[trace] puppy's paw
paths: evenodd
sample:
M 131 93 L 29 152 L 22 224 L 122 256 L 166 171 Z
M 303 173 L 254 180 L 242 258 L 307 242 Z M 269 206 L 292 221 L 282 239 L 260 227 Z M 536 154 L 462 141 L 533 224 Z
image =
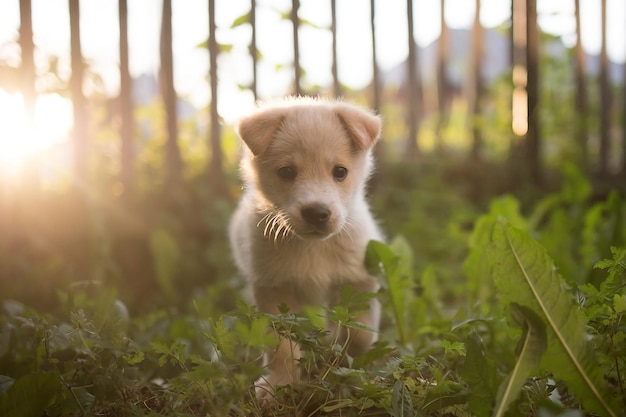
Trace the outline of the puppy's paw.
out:
M 269 406 L 276 403 L 276 399 L 275 393 L 277 387 L 292 384 L 296 381 L 294 377 L 276 372 L 272 372 L 259 378 L 254 384 L 256 397 L 262 406 Z
M 270 404 L 275 401 L 274 391 L 274 387 L 268 382 L 267 377 L 263 376 L 256 381 L 254 385 L 256 397 L 259 402 L 262 406 L 266 406 Z

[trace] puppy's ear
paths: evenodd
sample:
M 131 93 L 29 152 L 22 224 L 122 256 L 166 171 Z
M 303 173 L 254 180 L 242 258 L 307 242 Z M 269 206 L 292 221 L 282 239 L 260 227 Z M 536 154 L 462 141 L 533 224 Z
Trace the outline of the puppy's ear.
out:
M 344 128 L 359 150 L 366 150 L 372 147 L 380 137 L 382 123 L 380 117 L 360 108 L 344 103 L 340 103 L 335 106 L 335 111 Z
M 262 154 L 268 147 L 274 134 L 279 128 L 285 116 L 283 108 L 268 108 L 259 110 L 249 116 L 243 118 L 238 122 L 237 129 L 238 135 L 247 145 L 255 156 Z

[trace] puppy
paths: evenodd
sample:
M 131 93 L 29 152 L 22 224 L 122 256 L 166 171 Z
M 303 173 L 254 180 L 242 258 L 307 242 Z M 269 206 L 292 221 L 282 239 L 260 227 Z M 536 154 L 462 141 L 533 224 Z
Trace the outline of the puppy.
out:
M 306 98 L 291 98 L 264 105 L 238 123 L 237 133 L 246 146 L 241 165 L 245 191 L 230 224 L 229 236 L 234 257 L 241 274 L 246 278 L 259 311 L 277 314 L 282 303 L 293 313 L 299 313 L 304 305 L 323 304 L 338 300 L 338 289 L 348 284 L 362 292 L 377 292 L 379 286 L 375 277 L 369 275 L 364 267 L 364 255 L 369 239 L 382 240 L 382 235 L 368 208 L 365 197 L 365 186 L 373 165 L 370 151 L 380 137 L 381 121 L 379 117 L 361 108 L 343 102 Z M 276 386 L 296 383 L 299 378 L 297 362 L 301 355 L 298 346 L 287 339 L 281 339 L 276 350 L 265 354 L 263 361 L 268 373 L 256 382 L 257 398 L 267 400 Z M 357 320 L 373 330 L 343 332 L 339 337 L 348 347 L 348 353 L 353 356 L 365 351 L 376 341 L 380 315 L 380 305 L 376 299 L 371 299 L 369 309 Z

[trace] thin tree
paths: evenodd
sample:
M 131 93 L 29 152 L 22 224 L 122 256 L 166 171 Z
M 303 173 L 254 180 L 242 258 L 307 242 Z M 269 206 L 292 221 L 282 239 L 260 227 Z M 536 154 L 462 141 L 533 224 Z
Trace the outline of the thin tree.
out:
M 607 176 L 609 172 L 610 138 L 609 139 L 610 131 L 611 97 L 608 72 L 607 37 L 607 32 L 606 28 L 607 22 L 607 4 L 606 0 L 601 0 L 601 37 L 600 68 L 599 78 L 600 86 L 600 133 L 599 156 L 599 174 L 602 176 Z
M 438 45 L 437 70 L 437 86 L 438 108 L 438 114 L 436 130 L 436 146 L 438 151 L 441 151 L 443 146 L 443 131 L 447 123 L 448 117 L 449 84 L 447 74 L 448 49 L 449 45 L 449 32 L 445 17 L 445 0 L 440 0 L 440 22 L 441 30 Z
M 414 36 L 413 13 L 413 4 L 412 0 L 407 0 L 408 45 L 407 78 L 408 87 L 407 102 L 407 120 L 409 127 L 409 133 L 407 141 L 406 157 L 410 160 L 414 160 L 418 158 L 420 154 L 419 144 L 418 146 L 419 120 L 418 107 L 419 85 L 417 70 L 418 66 L 418 53 Z
M 373 100 L 372 107 L 376 112 L 380 112 L 381 102 L 381 89 L 380 82 L 379 69 L 377 59 L 376 33 L 375 16 L 375 0 L 370 0 L 370 17 L 371 15 L 370 23 L 371 31 L 372 53 L 372 61 L 373 77 L 372 81 L 373 95 Z M 380 149 L 380 144 L 376 147 Z
M 538 110 L 539 100 L 539 29 L 537 23 L 537 13 L 536 0 L 527 0 L 526 5 L 527 40 L 526 49 L 527 81 L 527 102 L 528 130 L 526 136 L 526 146 L 528 167 L 530 176 L 532 180 L 535 184 L 539 184 L 542 179 L 542 172 L 540 147 L 541 143 L 540 132 L 540 119 Z
M 587 122 L 588 104 L 587 92 L 586 69 L 586 60 L 584 51 L 582 45 L 580 7 L 580 0 L 575 0 L 575 21 L 576 29 L 575 62 L 576 92 L 575 100 L 576 120 L 576 133 L 577 143 L 580 148 L 581 154 L 581 163 L 583 172 L 587 171 L 589 167 L 589 159 L 587 142 L 588 132 Z
M 132 82 L 129 69 L 128 19 L 127 8 L 127 0 L 119 0 L 118 5 L 120 40 L 120 94 L 119 98 L 120 118 L 121 123 L 120 127 L 121 145 L 121 180 L 124 187 L 124 195 L 132 198 L 134 189 L 135 175 L 134 161 L 135 161 L 133 137 L 133 115 Z
M 626 184 L 626 62 L 623 66 L 624 72 L 622 90 L 623 90 L 622 109 L 622 160 L 621 175 L 622 179 Z
M 169 189 L 174 189 L 180 181 L 182 168 L 182 161 L 178 144 L 177 110 L 176 106 L 177 97 L 174 85 L 174 75 L 172 45 L 172 4 L 171 0 L 163 0 L 162 7 L 162 20 L 160 40 L 160 79 L 161 91 L 165 110 L 167 135 L 166 134 L 165 157 L 167 172 L 167 181 Z
M 511 0 L 510 14 L 511 18 L 511 22 L 510 27 L 508 32 L 509 38 L 509 63 L 511 68 L 513 68 L 515 64 L 516 49 L 515 48 L 515 30 L 518 25 L 516 21 L 516 8 L 519 7 L 516 0 Z
M 69 0 L 70 28 L 71 62 L 71 71 L 70 88 L 73 108 L 74 128 L 73 134 L 74 138 L 74 165 L 76 180 L 87 181 L 88 175 L 88 166 L 89 144 L 87 123 L 86 100 L 84 96 L 82 86 L 83 82 L 84 66 L 81 47 L 80 26 L 80 15 L 79 0 Z
M 513 168 L 510 171 L 513 182 L 521 179 L 519 174 L 527 172 L 526 158 L 522 157 L 525 152 L 523 140 L 528 132 L 528 118 L 527 71 L 527 40 L 528 42 L 526 19 L 527 10 L 526 0 L 512 0 L 511 5 L 510 55 L 512 71 L 511 118 L 511 125 L 513 136 L 510 143 L 509 156 L 509 166 Z
M 372 84 L 373 96 L 372 107 L 376 113 L 381 113 L 381 87 L 377 55 L 376 37 L 375 12 L 375 0 L 370 0 L 370 24 L 371 32 L 372 54 Z M 385 144 L 383 141 L 379 141 L 374 149 L 375 159 L 383 162 L 385 153 Z M 376 186 L 385 175 L 385 164 L 380 163 L 378 167 L 376 175 L 371 183 L 372 188 Z
M 80 11 L 79 0 L 69 0 L 70 34 L 70 55 L 71 77 L 69 83 L 73 112 L 73 152 L 74 174 L 73 193 L 75 209 L 72 220 L 79 230 L 85 230 L 89 227 L 88 210 L 92 200 L 89 193 L 91 180 L 89 172 L 90 140 L 89 142 L 87 102 L 83 92 L 84 63 L 81 46 Z M 76 237 L 75 255 L 72 268 L 75 272 L 75 276 L 84 277 L 90 275 L 92 268 L 92 264 L 89 253 L 92 248 L 88 233 L 78 233 Z
M 35 79 L 36 75 L 34 61 L 34 49 L 32 19 L 32 7 L 31 0 L 20 0 L 20 18 L 19 41 L 21 52 L 21 65 L 20 72 L 21 80 L 20 87 L 24 102 L 24 108 L 27 121 L 30 126 L 34 125 L 35 119 L 35 105 L 37 96 L 35 85 Z M 35 154 L 29 156 L 29 163 L 23 166 L 24 172 L 22 173 L 25 187 L 28 190 L 37 192 L 41 189 L 41 184 L 39 172 L 39 155 Z
M 299 52 L 299 37 L 298 35 L 300 22 L 299 21 L 298 13 L 299 7 L 299 0 L 292 0 L 292 6 L 290 14 L 290 19 L 292 23 L 293 31 L 293 46 L 294 56 L 293 55 L 294 63 L 293 61 L 294 68 L 294 91 L 295 95 L 302 95 L 301 82 L 301 72 Z
M 249 22 L 251 26 L 252 32 L 250 51 L 252 59 L 252 65 L 253 75 L 251 88 L 256 103 L 258 99 L 257 83 L 258 71 L 258 56 L 256 34 L 257 36 L 256 17 L 256 0 L 251 0 L 251 6 L 249 18 Z
M 480 159 L 483 143 L 481 130 L 479 121 L 481 110 L 481 101 L 483 90 L 482 69 L 483 47 L 483 28 L 480 21 L 481 0 L 475 0 L 475 13 L 472 31 L 472 63 L 471 68 L 472 79 L 470 83 L 470 90 L 469 105 L 470 109 L 469 114 L 472 136 L 472 147 L 471 154 L 472 158 L 476 160 Z
M 21 66 L 20 70 L 21 80 L 21 89 L 23 97 L 26 114 L 31 123 L 34 118 L 34 110 L 36 98 L 35 81 L 34 50 L 32 18 L 32 7 L 31 0 L 20 0 L 20 18 L 19 41 L 21 52 Z
M 527 88 L 527 75 L 526 52 L 527 47 L 526 6 L 526 0 L 513 0 L 511 10 L 510 49 L 510 59 L 512 70 L 512 113 L 511 122 L 512 132 L 519 137 L 525 136 L 528 130 L 527 99 L 526 86 Z M 513 141 L 510 150 L 510 162 L 515 164 L 521 160 L 518 155 L 522 143 L 519 141 Z
M 215 0 L 209 0 L 209 40 L 208 45 L 210 60 L 210 85 L 211 93 L 210 116 L 210 135 L 211 165 L 210 170 L 212 182 L 217 190 L 221 190 L 224 184 L 222 161 L 223 161 L 221 145 L 221 131 L 219 122 L 218 105 L 218 88 L 217 65 L 217 57 L 219 52 L 216 37 L 215 6 Z
M 133 84 L 129 69 L 128 0 L 118 0 L 118 14 L 120 37 L 120 82 L 119 105 L 121 149 L 120 155 L 121 161 L 121 182 L 124 188 L 120 203 L 126 216 L 114 216 L 111 220 L 110 225 L 113 229 L 111 242 L 113 255 L 120 270 L 124 276 L 132 276 L 133 280 L 126 280 L 127 288 L 134 294 L 143 294 L 142 299 L 149 299 L 148 294 L 154 290 L 156 277 L 152 265 L 148 231 L 144 228 L 133 227 L 132 222 L 139 214 L 140 210 L 137 205 L 138 201 L 136 197 L 136 160 L 134 114 L 134 104 L 132 96 Z
M 333 93 L 334 97 L 340 97 L 342 94 L 341 88 L 338 76 L 337 44 L 337 29 L 336 6 L 336 0 L 331 0 L 331 22 L 332 44 L 332 65 L 331 69 L 333 80 Z

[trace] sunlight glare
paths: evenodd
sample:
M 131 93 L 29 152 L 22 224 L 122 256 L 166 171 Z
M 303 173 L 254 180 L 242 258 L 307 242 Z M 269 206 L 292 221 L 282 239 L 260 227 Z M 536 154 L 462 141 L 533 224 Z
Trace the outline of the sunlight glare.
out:
M 66 140 L 72 125 L 72 114 L 70 101 L 57 94 L 46 94 L 38 97 L 35 105 L 34 120 L 29 121 L 25 110 L 24 101 L 22 95 L 18 93 L 10 94 L 0 89 L 0 175 L 12 177 L 18 174 L 29 157 L 45 152 L 54 146 Z
M 524 136 L 528 131 L 528 113 L 527 109 L 528 103 L 528 98 L 527 91 L 521 87 L 515 87 L 513 92 L 512 107 L 512 129 L 514 134 L 518 136 Z

